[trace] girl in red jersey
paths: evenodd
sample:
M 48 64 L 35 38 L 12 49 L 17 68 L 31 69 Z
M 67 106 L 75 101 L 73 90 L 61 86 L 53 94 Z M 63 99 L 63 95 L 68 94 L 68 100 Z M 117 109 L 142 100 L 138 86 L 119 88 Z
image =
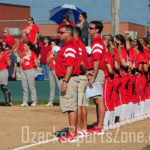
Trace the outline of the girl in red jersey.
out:
M 0 44 L 0 83 L 1 89 L 4 95 L 6 103 L 6 106 L 10 106 L 12 105 L 11 102 L 11 96 L 10 92 L 8 88 L 8 71 L 7 69 L 11 64 L 8 54 L 4 51 L 1 41 Z
M 33 45 L 29 42 L 25 42 L 24 45 L 25 51 L 21 56 L 20 65 L 22 68 L 22 79 L 23 95 L 23 103 L 20 105 L 23 107 L 28 106 L 28 87 L 29 87 L 31 92 L 31 96 L 33 103 L 32 102 L 31 106 L 34 107 L 37 105 L 37 98 L 35 84 L 35 70 L 38 65 L 38 62 L 36 54 L 32 51 L 32 47 Z
M 120 59 L 121 73 L 122 75 L 120 89 L 120 98 L 121 102 L 122 106 L 121 104 L 121 109 L 120 120 L 122 123 L 122 124 L 126 123 L 124 122 L 126 119 L 126 114 L 125 114 L 127 110 L 128 105 L 127 107 L 128 102 L 127 97 L 127 91 L 128 79 L 129 81 L 128 76 L 128 55 L 126 47 L 126 41 L 124 37 L 122 35 L 118 34 L 119 35 L 116 35 L 114 39 L 116 42 L 117 48 L 119 55 Z
M 111 124 L 114 123 L 114 106 L 113 99 L 111 98 L 113 87 L 113 80 L 114 76 L 113 71 L 113 58 L 112 56 L 114 55 L 108 39 L 106 41 L 105 39 L 106 48 L 106 52 L 104 56 L 105 65 L 104 70 L 105 78 L 103 88 L 103 98 L 105 106 L 105 110 L 106 110 L 105 114 L 104 123 L 104 128 L 106 131 L 107 127 L 108 129 L 109 123 Z
M 136 49 L 137 55 L 135 63 L 136 74 L 135 93 L 135 102 L 137 105 L 135 108 L 135 118 L 136 116 L 139 120 L 139 117 L 143 117 L 140 115 L 142 115 L 144 111 L 145 97 L 145 90 L 146 84 L 148 77 L 148 72 L 147 61 L 145 56 L 143 52 L 143 47 L 140 42 L 139 40 L 134 40 L 133 44 L 134 46 L 135 51 Z

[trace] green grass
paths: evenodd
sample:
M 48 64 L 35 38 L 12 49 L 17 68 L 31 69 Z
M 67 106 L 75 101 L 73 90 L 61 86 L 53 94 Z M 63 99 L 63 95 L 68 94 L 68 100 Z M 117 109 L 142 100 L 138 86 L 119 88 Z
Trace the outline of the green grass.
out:
M 148 145 L 141 150 L 150 150 L 150 145 Z

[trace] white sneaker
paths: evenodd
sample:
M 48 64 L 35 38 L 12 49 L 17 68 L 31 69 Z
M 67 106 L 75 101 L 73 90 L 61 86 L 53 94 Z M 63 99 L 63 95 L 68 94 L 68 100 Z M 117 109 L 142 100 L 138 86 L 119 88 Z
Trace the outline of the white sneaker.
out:
M 24 107 L 28 107 L 28 103 L 24 103 L 26 102 L 23 103 L 19 106 Z
M 31 107 L 36 107 L 37 106 L 37 102 L 33 102 L 31 105 Z
M 44 106 L 49 107 L 53 107 L 53 103 L 51 102 L 49 102 Z

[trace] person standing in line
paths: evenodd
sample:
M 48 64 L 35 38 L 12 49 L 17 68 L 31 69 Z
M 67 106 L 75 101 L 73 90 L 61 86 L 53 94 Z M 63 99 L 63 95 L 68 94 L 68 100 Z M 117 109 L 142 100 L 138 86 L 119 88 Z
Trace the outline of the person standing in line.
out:
M 28 41 L 30 42 L 37 48 L 38 39 L 39 29 L 37 25 L 35 24 L 34 23 L 34 19 L 32 17 L 28 17 L 28 25 L 24 27 L 23 32 L 27 33 L 28 35 Z
M 5 50 L 7 53 L 9 57 L 11 62 L 11 66 L 9 67 L 8 68 L 8 79 L 9 81 L 13 81 L 16 80 L 16 76 L 17 64 L 17 59 L 13 52 L 12 51 L 10 46 L 6 46 Z
M 0 83 L 1 89 L 4 95 L 6 103 L 6 106 L 10 106 L 12 105 L 11 100 L 11 96 L 10 92 L 8 88 L 8 71 L 7 69 L 11 64 L 8 54 L 4 51 L 1 41 L 0 44 Z
M 78 26 L 80 28 L 82 33 L 81 34 L 81 38 L 85 46 L 88 46 L 88 31 L 89 23 L 87 21 L 87 16 L 86 12 L 84 12 L 80 14 L 79 17 L 80 22 L 75 26 Z
M 64 44 L 61 49 L 57 56 L 55 70 L 56 70 L 56 74 L 59 80 L 60 86 L 60 105 L 63 113 L 67 112 L 68 114 L 69 124 L 70 128 L 70 132 L 65 136 L 58 138 L 58 142 L 64 143 L 69 142 L 73 143 L 78 141 L 78 139 L 76 133 L 77 118 L 78 100 L 78 82 L 79 78 L 78 77 L 80 73 L 80 67 L 79 54 L 78 47 L 75 40 L 73 38 L 74 29 L 73 28 L 71 25 L 64 25 L 63 27 L 62 25 L 58 32 L 60 39 L 61 40 L 65 43 Z
M 52 51 L 49 51 L 48 55 L 47 56 L 47 64 L 49 64 L 50 72 L 49 76 L 50 82 L 50 95 L 48 104 L 46 104 L 46 107 L 53 107 L 53 103 L 55 96 L 55 90 L 56 82 L 59 88 L 59 81 L 57 75 L 56 77 L 55 69 L 55 65 L 56 61 L 55 63 L 56 53 L 57 55 L 60 50 L 60 47 L 58 46 L 54 46 L 57 44 L 53 45 L 52 45 Z M 56 42 L 52 43 L 54 44 Z
M 51 39 L 50 36 L 45 36 L 44 39 L 44 45 L 42 45 L 38 58 L 38 61 L 41 62 L 42 67 L 42 71 L 44 75 L 44 80 L 49 80 L 49 75 L 50 69 L 48 64 L 47 63 L 47 53 L 48 55 L 49 51 L 52 51 L 51 43 Z
M 103 71 L 105 63 L 104 62 L 104 57 L 103 57 L 106 51 L 105 45 L 100 35 L 103 29 L 103 24 L 99 21 L 91 21 L 88 30 L 89 34 L 91 35 L 93 40 L 91 45 L 92 51 L 89 68 L 89 70 L 94 70 L 92 71 L 93 75 L 93 79 L 89 81 L 89 86 L 93 86 L 91 85 L 95 82 L 98 82 L 101 87 L 102 90 L 103 88 L 104 78 L 104 71 Z M 95 96 L 91 99 L 93 99 L 96 105 L 97 119 L 97 125 L 96 125 L 91 129 L 87 131 L 89 134 L 90 135 L 96 134 L 97 135 L 102 135 L 104 134 L 103 125 L 104 118 L 105 114 L 105 108 L 103 100 L 103 95 L 97 95 L 99 96 Z M 103 94 L 103 90 L 101 91 Z
M 4 37 L 2 39 L 2 43 L 4 50 L 7 44 L 8 45 L 10 46 L 12 51 L 16 48 L 16 42 L 14 38 L 10 35 L 10 33 L 9 29 L 4 29 Z
M 79 79 L 78 90 L 78 117 L 77 128 L 77 132 L 78 138 L 82 138 L 88 135 L 87 134 L 87 132 L 86 134 L 87 128 L 87 109 L 88 103 L 86 97 L 86 88 L 88 84 L 88 80 L 85 74 L 86 70 L 87 58 L 87 54 L 86 49 L 82 41 L 81 40 L 81 31 L 79 27 L 74 27 L 74 39 L 76 40 L 79 50 L 80 66 L 81 70 L 85 70 L 85 72 L 80 71 Z
M 23 94 L 23 103 L 19 106 L 23 107 L 27 107 L 28 105 L 28 89 L 29 87 L 31 92 L 31 96 L 33 103 L 30 105 L 33 107 L 35 107 L 37 104 L 37 97 L 35 85 L 35 69 L 37 68 L 38 64 L 37 56 L 36 56 L 35 52 L 32 51 L 32 49 L 33 45 L 29 42 L 25 42 L 24 45 L 25 51 L 21 56 L 20 65 L 22 68 L 22 73 L 21 71 L 22 76 L 22 80 Z

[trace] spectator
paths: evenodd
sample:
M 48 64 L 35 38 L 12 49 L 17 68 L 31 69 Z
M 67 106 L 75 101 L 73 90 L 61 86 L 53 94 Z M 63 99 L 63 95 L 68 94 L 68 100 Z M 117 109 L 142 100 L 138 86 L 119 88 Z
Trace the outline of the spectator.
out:
M 11 102 L 11 96 L 10 92 L 8 88 L 8 73 L 7 66 L 8 68 L 11 64 L 9 57 L 5 51 L 4 51 L 1 41 L 0 43 L 0 83 L 1 89 L 4 95 L 6 103 L 6 106 L 10 106 L 12 105 Z
M 9 57 L 11 62 L 11 66 L 8 67 L 8 79 L 9 81 L 13 81 L 16 80 L 16 76 L 17 64 L 17 59 L 13 52 L 11 51 L 11 47 L 10 46 L 6 46 L 5 50 L 7 53 Z
M 57 30 L 58 32 L 59 30 L 61 27 L 61 26 L 66 25 L 70 25 L 74 27 L 74 23 L 69 20 L 69 15 L 65 14 L 63 17 L 63 21 L 59 26 Z
M 19 106 L 23 107 L 27 107 L 28 105 L 28 87 L 29 87 L 31 92 L 31 96 L 33 103 L 32 102 L 31 106 L 34 107 L 37 105 L 37 97 L 35 85 L 35 70 L 38 65 L 37 57 L 35 53 L 32 51 L 35 49 L 32 49 L 33 45 L 29 42 L 25 42 L 24 45 L 25 51 L 21 56 L 20 65 L 22 68 L 22 79 L 23 95 L 23 103 Z
M 50 69 L 50 73 L 49 77 L 50 81 L 50 96 L 48 104 L 45 106 L 50 107 L 54 106 L 53 105 L 53 103 L 55 95 L 55 90 L 56 82 L 59 87 L 59 81 L 56 75 L 55 70 L 55 60 L 56 56 L 58 53 L 60 49 L 60 48 L 59 46 L 55 46 L 54 47 L 54 42 L 55 44 L 56 45 L 56 43 L 53 41 L 51 44 L 53 43 L 53 45 L 51 45 L 52 47 L 52 51 L 49 51 L 48 55 L 47 56 L 47 64 L 49 64 Z
M 81 38 L 85 46 L 88 46 L 88 29 L 89 23 L 87 21 L 87 16 L 86 12 L 84 12 L 80 14 L 79 17 L 80 22 L 75 26 L 78 26 L 80 28 L 82 33 L 81 34 Z
M 27 42 L 28 40 L 28 34 L 26 33 L 22 33 L 22 36 L 20 44 L 19 42 L 18 50 L 17 51 L 19 56 L 21 56 L 24 52 L 25 51 L 24 46 L 24 42 Z
M 35 45 L 36 49 L 37 48 L 38 38 L 39 30 L 38 26 L 34 24 L 34 19 L 31 17 L 29 17 L 28 20 L 28 25 L 24 27 L 23 32 L 27 33 L 28 35 L 28 41 Z
M 7 44 L 8 45 L 10 46 L 12 51 L 16 48 L 16 42 L 14 38 L 10 35 L 10 33 L 9 29 L 4 29 L 4 37 L 2 38 L 2 42 L 3 48 L 5 48 Z
M 50 36 L 45 36 L 44 39 L 44 44 L 41 48 L 40 53 L 38 57 L 38 60 L 41 62 L 43 74 L 44 74 L 44 78 L 45 80 L 49 80 L 49 65 L 47 63 L 47 56 L 48 52 L 52 50 L 51 44 L 51 40 Z

